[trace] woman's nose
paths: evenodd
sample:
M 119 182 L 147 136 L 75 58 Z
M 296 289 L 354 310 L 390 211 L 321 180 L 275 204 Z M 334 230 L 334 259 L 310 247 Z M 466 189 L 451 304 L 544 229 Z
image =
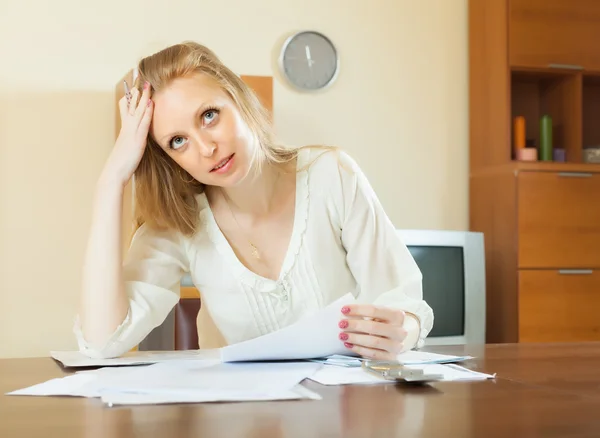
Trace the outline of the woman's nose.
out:
M 200 151 L 203 156 L 207 157 L 211 157 L 214 153 L 217 148 L 216 143 L 214 142 L 200 142 Z
M 205 136 L 199 135 L 195 135 L 193 139 L 196 144 L 201 155 L 207 157 L 211 157 L 215 152 L 217 148 L 217 144 L 212 138 L 208 138 Z

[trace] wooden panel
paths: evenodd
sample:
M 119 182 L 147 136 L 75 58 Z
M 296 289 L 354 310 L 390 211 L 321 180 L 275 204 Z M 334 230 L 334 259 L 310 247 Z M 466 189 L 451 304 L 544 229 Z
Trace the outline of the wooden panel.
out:
M 596 76 L 584 76 L 583 78 L 582 115 L 583 147 L 589 147 L 591 146 L 600 147 L 600 123 L 598 123 L 600 115 L 600 75 Z
M 590 271 L 590 273 L 573 274 L 562 274 L 555 270 L 520 270 L 519 275 L 519 342 L 559 342 L 582 341 L 600 341 L 600 271 Z
M 518 221 L 519 243 L 519 268 L 575 268 L 600 267 L 600 173 L 585 173 L 563 174 L 555 172 L 520 172 L 518 178 Z
M 180 298 L 183 299 L 195 299 L 200 298 L 200 294 L 197 288 L 193 287 L 181 287 L 180 290 Z
M 514 168 L 520 170 L 540 171 L 547 172 L 600 172 L 600 164 L 594 163 L 573 163 L 551 162 L 519 162 L 514 164 Z
M 482 166 L 502 164 L 510 161 L 510 141 L 509 72 L 507 62 L 507 7 L 506 0 L 469 0 L 469 108 L 469 118 L 470 166 L 471 172 Z
M 262 104 L 263 104 L 272 116 L 273 113 L 273 78 L 270 76 L 258 76 L 242 75 L 241 78 L 257 95 Z
M 578 66 L 588 69 L 600 70 L 600 51 L 597 43 L 600 39 L 600 2 L 596 0 L 510 0 L 509 51 L 509 61 L 511 66 L 530 66 L 545 67 L 555 64 Z
M 501 170 L 490 170 L 471 177 L 470 182 L 470 230 L 483 232 L 485 243 L 486 271 L 486 339 L 487 343 L 518 342 L 517 297 L 517 246 L 516 223 L 516 178 L 511 170 L 505 168 Z

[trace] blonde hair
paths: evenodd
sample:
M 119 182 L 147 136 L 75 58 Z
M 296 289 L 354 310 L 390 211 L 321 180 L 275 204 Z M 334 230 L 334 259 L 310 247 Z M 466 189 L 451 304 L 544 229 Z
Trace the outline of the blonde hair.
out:
M 253 161 L 257 167 L 263 162 L 282 167 L 296 158 L 299 150 L 307 146 L 292 148 L 276 144 L 269 114 L 251 88 L 239 77 L 222 63 L 212 50 L 195 42 L 184 42 L 166 48 L 141 60 L 138 65 L 138 76 L 135 87 L 148 81 L 153 92 L 160 91 L 174 80 L 195 73 L 201 73 L 215 80 L 230 97 L 238 108 L 244 121 L 254 135 L 259 147 L 254 149 L 261 157 L 255 156 Z M 197 229 L 199 217 L 199 209 L 195 196 L 204 191 L 204 186 L 178 165 L 149 134 L 146 148 L 140 163 L 135 173 L 135 193 L 136 229 L 144 223 L 153 228 L 174 229 L 186 235 L 193 234 Z

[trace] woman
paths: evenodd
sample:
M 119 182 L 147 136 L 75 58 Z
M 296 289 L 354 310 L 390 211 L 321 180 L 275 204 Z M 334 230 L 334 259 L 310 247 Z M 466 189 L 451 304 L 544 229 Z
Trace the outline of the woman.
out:
M 350 291 L 357 297 L 357 303 L 340 309 L 340 341 L 351 351 L 368 358 L 393 359 L 398 353 L 421 345 L 433 325 L 433 313 L 422 297 L 422 274 L 388 218 L 363 173 L 347 154 L 328 147 L 282 148 L 274 142 L 269 119 L 253 92 L 209 50 L 197 43 L 184 43 L 167 48 L 139 62 L 138 85 L 119 103 L 122 129 L 97 185 L 91 231 L 86 253 L 80 314 L 75 329 L 81 352 L 92 357 L 117 357 L 135 346 L 163 321 L 178 301 L 181 276 L 188 272 L 202 295 L 202 301 L 227 343 L 235 343 L 277 330 L 323 307 Z M 124 188 L 135 172 L 138 226 L 124 264 L 121 260 L 121 219 Z

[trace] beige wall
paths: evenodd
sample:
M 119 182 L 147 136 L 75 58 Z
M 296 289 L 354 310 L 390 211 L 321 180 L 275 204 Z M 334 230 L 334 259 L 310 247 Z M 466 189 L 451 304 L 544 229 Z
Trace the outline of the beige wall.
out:
M 210 46 L 239 74 L 275 75 L 273 61 L 282 39 L 291 31 L 309 28 L 324 31 L 340 48 L 342 70 L 336 84 L 325 93 L 306 95 L 293 92 L 277 79 L 275 85 L 276 126 L 283 142 L 299 144 L 321 142 L 340 145 L 354 155 L 366 172 L 397 227 L 460 229 L 467 228 L 467 21 L 466 0 L 370 0 L 334 0 L 176 1 L 109 0 L 93 3 L 71 0 L 3 0 L 0 4 L 0 212 L 0 357 L 47 355 L 48 350 L 75 348 L 70 330 L 79 289 L 81 259 L 85 244 L 94 182 L 113 143 L 113 88 L 116 81 L 142 54 L 185 39 L 195 39 Z

